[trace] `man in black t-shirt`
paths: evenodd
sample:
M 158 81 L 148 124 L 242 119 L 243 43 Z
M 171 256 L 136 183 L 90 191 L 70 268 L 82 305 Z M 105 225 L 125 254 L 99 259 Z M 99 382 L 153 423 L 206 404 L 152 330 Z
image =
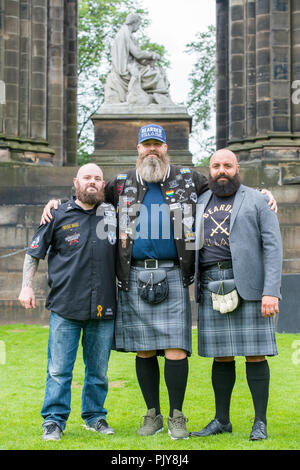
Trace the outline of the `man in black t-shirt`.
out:
M 196 237 L 199 242 L 199 249 L 196 253 L 195 297 L 199 303 L 198 326 L 198 355 L 206 357 L 213 357 L 212 372 L 212 383 L 215 396 L 216 413 L 214 419 L 202 430 L 190 434 L 200 437 L 232 431 L 230 420 L 230 400 L 235 381 L 235 356 L 246 356 L 246 374 L 254 405 L 255 419 L 249 440 L 267 439 L 266 417 L 269 387 L 269 367 L 265 356 L 278 355 L 273 316 L 279 312 L 278 305 L 280 297 L 282 250 L 279 224 L 276 214 L 269 208 L 265 197 L 257 191 L 241 184 L 236 156 L 228 149 L 220 149 L 212 157 L 210 163 L 209 191 L 199 197 L 198 202 Z M 239 303 L 236 302 L 239 295 Z
M 87 164 L 80 168 L 74 182 L 77 197 L 61 205 L 57 211 L 53 211 L 53 218 L 49 224 L 40 226 L 36 232 L 25 257 L 23 273 L 23 284 L 19 299 L 26 309 L 35 307 L 35 299 L 32 283 L 40 259 L 44 259 L 48 251 L 48 280 L 50 291 L 45 306 L 51 311 L 49 333 L 47 379 L 45 397 L 41 413 L 44 419 L 44 440 L 59 440 L 65 428 L 70 411 L 72 372 L 82 331 L 83 356 L 86 368 L 82 397 L 82 417 L 87 428 L 103 434 L 113 434 L 113 430 L 106 422 L 106 411 L 104 404 L 108 389 L 107 370 L 113 337 L 116 306 L 115 264 L 116 250 L 116 216 L 114 207 L 104 202 L 104 181 L 101 169 L 96 164 Z

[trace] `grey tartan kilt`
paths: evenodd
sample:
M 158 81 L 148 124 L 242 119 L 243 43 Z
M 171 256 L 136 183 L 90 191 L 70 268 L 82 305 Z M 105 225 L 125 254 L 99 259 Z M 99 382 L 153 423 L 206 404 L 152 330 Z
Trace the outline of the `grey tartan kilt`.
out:
M 263 318 L 261 312 L 261 301 L 248 301 L 242 300 L 237 309 L 231 313 L 223 314 L 212 309 L 211 295 L 206 286 L 210 280 L 229 279 L 233 278 L 233 273 L 232 269 L 221 270 L 215 269 L 206 271 L 201 274 L 200 285 L 200 300 L 198 312 L 198 355 L 206 357 L 246 356 L 265 355 L 270 356 L 278 354 L 276 342 L 274 318 Z
M 156 305 L 151 305 L 145 302 L 139 297 L 137 285 L 137 272 L 143 268 L 132 267 L 130 271 L 130 280 L 128 292 L 120 290 L 118 297 L 118 307 L 115 325 L 115 349 L 121 351 L 133 352 L 155 350 L 161 354 L 162 350 L 166 349 L 177 348 L 185 350 L 189 356 L 192 351 L 192 339 L 191 335 L 192 323 L 192 316 L 188 288 L 183 287 L 181 271 L 178 267 L 166 269 L 169 288 L 168 298 L 164 301 Z

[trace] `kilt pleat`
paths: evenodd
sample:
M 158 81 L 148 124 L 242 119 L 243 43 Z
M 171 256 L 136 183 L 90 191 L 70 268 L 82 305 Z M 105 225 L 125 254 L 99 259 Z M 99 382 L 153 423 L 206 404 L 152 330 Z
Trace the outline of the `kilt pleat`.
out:
M 190 355 L 192 351 L 192 340 L 191 336 L 192 322 L 192 316 L 188 288 L 183 287 L 181 271 L 178 267 L 166 269 L 169 288 L 168 298 L 159 304 L 155 305 L 151 305 L 143 301 L 138 294 L 137 279 L 138 272 L 142 269 L 137 267 L 132 267 L 130 273 L 130 283 L 128 292 L 120 290 L 118 297 L 118 307 L 115 325 L 115 349 L 121 351 L 135 352 L 139 351 L 160 350 L 177 348 L 185 350 Z
M 220 270 L 215 268 L 201 273 L 200 286 L 200 300 L 198 312 L 198 354 L 205 357 L 252 356 L 261 355 L 272 356 L 278 354 L 275 333 L 275 325 L 274 318 L 268 317 L 264 318 L 261 313 L 261 301 L 249 301 L 241 299 L 241 302 L 237 309 L 232 312 L 225 314 L 213 310 L 212 306 L 211 295 L 207 287 L 208 282 L 212 280 L 229 279 L 233 278 L 233 273 L 232 269 Z

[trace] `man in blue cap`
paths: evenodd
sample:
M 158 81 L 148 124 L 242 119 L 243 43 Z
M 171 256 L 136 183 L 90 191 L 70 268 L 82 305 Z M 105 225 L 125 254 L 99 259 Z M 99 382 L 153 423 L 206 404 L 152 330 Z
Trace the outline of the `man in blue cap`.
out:
M 163 417 L 160 410 L 159 389 L 160 372 L 157 355 L 165 355 L 164 374 L 170 405 L 168 424 L 168 432 L 172 439 L 187 439 L 189 435 L 186 428 L 186 419 L 182 412 L 184 398 L 188 375 L 188 358 L 192 350 L 191 328 L 192 318 L 188 287 L 193 282 L 194 274 L 193 261 L 195 252 L 191 249 L 194 239 L 193 225 L 195 205 L 198 196 L 207 189 L 206 177 L 188 168 L 171 165 L 168 156 L 165 130 L 159 125 L 151 123 L 140 128 L 137 147 L 138 153 L 136 168 L 118 176 L 106 186 L 106 197 L 115 207 L 119 206 L 119 239 L 117 263 L 117 272 L 119 291 L 115 338 L 117 350 L 137 352 L 136 361 L 136 371 L 138 380 L 147 408 L 143 424 L 137 433 L 142 436 L 153 435 L 163 430 Z

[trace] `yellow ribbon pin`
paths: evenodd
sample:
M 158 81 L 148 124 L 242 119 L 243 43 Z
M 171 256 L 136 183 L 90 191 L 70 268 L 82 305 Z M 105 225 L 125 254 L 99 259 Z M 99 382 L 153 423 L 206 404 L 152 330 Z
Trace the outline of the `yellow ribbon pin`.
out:
M 102 313 L 103 307 L 100 305 L 98 305 L 97 308 L 98 310 L 97 317 L 102 317 Z

